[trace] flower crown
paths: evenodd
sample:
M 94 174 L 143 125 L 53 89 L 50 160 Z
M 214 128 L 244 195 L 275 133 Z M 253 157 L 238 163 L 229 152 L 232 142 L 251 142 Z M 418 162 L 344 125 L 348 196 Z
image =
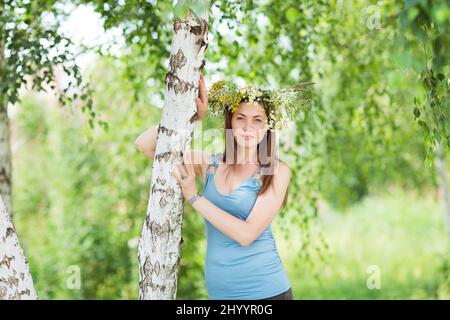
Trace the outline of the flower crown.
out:
M 208 91 L 208 107 L 211 116 L 215 117 L 224 116 L 227 110 L 233 113 L 236 112 L 241 101 L 245 101 L 250 103 L 257 102 L 263 104 L 269 108 L 268 124 L 270 128 L 280 129 L 286 127 L 288 121 L 293 120 L 295 115 L 302 111 L 306 111 L 310 105 L 310 91 L 308 86 L 315 82 L 308 82 L 292 85 L 286 88 L 274 90 L 266 90 L 258 88 L 252 84 L 241 87 L 237 87 L 234 83 L 225 80 L 221 80 L 214 83 Z

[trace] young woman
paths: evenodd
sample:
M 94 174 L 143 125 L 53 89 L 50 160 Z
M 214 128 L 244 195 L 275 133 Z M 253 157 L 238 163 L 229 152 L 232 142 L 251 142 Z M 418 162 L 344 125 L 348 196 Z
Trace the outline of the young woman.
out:
M 236 112 L 228 111 L 225 116 L 225 151 L 221 153 L 212 153 L 201 150 L 194 150 L 184 156 L 184 163 L 177 166 L 180 174 L 172 173 L 180 184 L 184 196 L 205 219 L 207 246 L 205 269 L 205 278 L 209 299 L 227 299 L 250 300 L 264 299 L 293 300 L 291 287 L 287 274 L 280 259 L 271 228 L 271 222 L 286 203 L 288 186 L 291 178 L 291 172 L 288 166 L 275 157 L 275 132 L 268 129 L 268 120 L 269 108 L 263 104 L 241 101 Z M 147 156 L 153 159 L 156 146 L 157 126 L 149 129 L 138 137 L 135 142 L 137 148 Z M 208 101 L 203 75 L 200 75 L 199 96 L 196 101 L 199 119 L 203 119 L 207 111 Z M 199 176 L 204 183 L 202 194 L 198 194 L 195 183 L 195 176 Z

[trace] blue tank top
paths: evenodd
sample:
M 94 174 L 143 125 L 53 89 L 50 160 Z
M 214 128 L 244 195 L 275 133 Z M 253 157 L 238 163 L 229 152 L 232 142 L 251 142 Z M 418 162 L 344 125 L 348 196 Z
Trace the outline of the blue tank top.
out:
M 204 218 L 207 243 L 205 267 L 204 275 L 209 299 L 248 300 L 268 298 L 279 294 L 287 290 L 291 287 L 287 274 L 280 259 L 270 225 L 248 246 L 244 247 L 220 231 Z M 242 220 L 246 220 L 254 205 L 260 186 L 259 180 L 253 176 L 245 181 L 238 187 L 228 194 L 224 195 L 217 190 L 214 179 L 214 175 L 220 161 L 222 153 L 212 155 L 212 160 L 208 167 L 202 192 L 203 196 L 218 207 Z

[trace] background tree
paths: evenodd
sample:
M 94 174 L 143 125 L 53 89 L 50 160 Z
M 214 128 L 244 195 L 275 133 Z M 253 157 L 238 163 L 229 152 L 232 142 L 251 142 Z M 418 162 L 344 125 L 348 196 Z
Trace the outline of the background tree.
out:
M 19 244 L 17 235 L 8 213 L 5 208 L 1 195 L 0 197 L 0 281 L 0 300 L 7 300 L 37 299 L 37 297 L 27 261 Z
M 83 110 L 87 111 L 92 125 L 94 124 L 95 113 L 92 108 L 92 101 L 89 97 L 89 92 L 87 84 L 83 84 L 79 68 L 75 62 L 75 54 L 70 49 L 72 41 L 63 35 L 59 29 L 62 17 L 66 14 L 63 3 L 53 0 L 46 1 L 0 0 L 0 7 L 0 161 L 0 193 L 3 197 L 8 212 L 12 215 L 11 185 L 12 179 L 9 122 L 7 110 L 9 105 L 13 105 L 20 100 L 20 89 L 30 83 L 30 90 L 43 91 L 54 90 L 58 96 L 62 106 L 66 105 L 77 99 L 84 101 Z M 57 89 L 55 81 L 55 71 L 58 67 L 62 67 L 63 73 L 69 77 L 68 84 Z

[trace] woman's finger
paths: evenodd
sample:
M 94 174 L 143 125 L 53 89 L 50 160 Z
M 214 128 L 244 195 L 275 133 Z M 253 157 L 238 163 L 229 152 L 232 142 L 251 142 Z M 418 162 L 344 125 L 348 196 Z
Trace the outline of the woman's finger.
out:
M 202 94 L 201 83 L 200 81 L 198 92 L 198 96 L 197 98 L 202 102 L 203 102 L 202 99 Z
M 199 97 L 204 105 L 205 102 L 206 94 L 205 84 L 204 81 L 200 81 L 199 96 Z
M 180 172 L 182 176 L 187 176 L 187 171 L 185 167 L 184 168 L 184 164 L 178 164 L 177 167 L 178 165 L 179 172 Z
M 178 183 L 180 180 L 177 174 L 176 174 L 173 170 L 170 174 L 175 177 L 175 178 L 177 181 Z

